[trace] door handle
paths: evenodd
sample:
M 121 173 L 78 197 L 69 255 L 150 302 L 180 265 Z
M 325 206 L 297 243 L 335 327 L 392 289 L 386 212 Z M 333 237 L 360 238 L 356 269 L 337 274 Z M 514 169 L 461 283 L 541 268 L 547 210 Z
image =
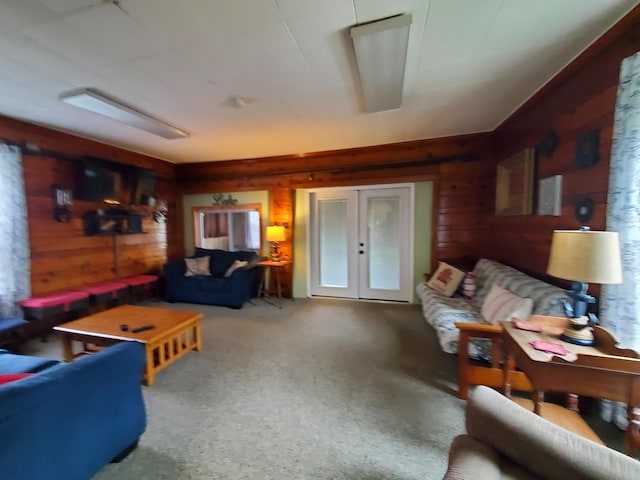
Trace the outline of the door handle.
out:
M 361 250 L 360 249 L 359 254 L 364 254 L 364 252 L 365 251 Z

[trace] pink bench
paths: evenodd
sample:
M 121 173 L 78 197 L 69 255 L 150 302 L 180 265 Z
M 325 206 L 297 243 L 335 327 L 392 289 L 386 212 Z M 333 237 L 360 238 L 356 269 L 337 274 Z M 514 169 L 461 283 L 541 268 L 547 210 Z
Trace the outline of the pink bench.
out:
M 78 288 L 77 291 L 89 293 L 91 304 L 95 306 L 97 305 L 104 304 L 110 305 L 111 304 L 119 305 L 127 301 L 129 292 L 129 284 L 116 281 L 82 287 Z
M 72 291 L 40 297 L 34 297 L 22 300 L 19 303 L 25 315 L 25 319 L 30 321 L 37 320 L 35 328 L 29 329 L 34 333 L 40 333 L 44 342 L 46 340 L 47 333 L 51 327 L 69 319 L 65 318 L 58 321 L 63 314 L 66 316 L 72 312 L 75 316 L 78 312 L 87 311 L 89 304 L 89 294 L 85 292 Z
M 89 294 L 85 292 L 75 291 L 68 292 L 39 297 L 35 297 L 22 300 L 19 304 L 23 310 L 27 319 L 36 319 L 40 320 L 51 317 L 58 314 L 67 313 L 88 308 L 89 302 Z
M 134 299 L 137 299 L 141 292 L 148 291 L 151 296 L 158 298 L 158 276 L 154 275 L 137 275 L 135 276 L 127 277 L 120 280 L 120 281 L 128 284 L 131 290 L 131 294 Z

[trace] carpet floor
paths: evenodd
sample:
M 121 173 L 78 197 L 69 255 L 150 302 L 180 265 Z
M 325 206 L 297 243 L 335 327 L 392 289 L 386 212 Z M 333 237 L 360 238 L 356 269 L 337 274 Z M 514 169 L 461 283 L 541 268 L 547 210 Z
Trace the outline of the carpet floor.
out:
M 441 479 L 446 469 L 447 454 L 452 438 L 464 430 L 464 403 L 456 398 L 455 357 L 440 352 L 433 330 L 425 324 L 419 306 L 320 299 L 298 299 L 284 302 L 281 310 L 261 301 L 238 310 L 219 307 L 184 304 L 145 303 L 149 306 L 202 311 L 203 351 L 190 353 L 158 374 L 153 387 L 143 387 L 149 422 L 138 449 L 121 463 L 107 465 L 95 476 L 95 480 L 199 479 Z M 55 334 L 48 343 L 33 341 L 26 344 L 24 353 L 61 358 L 61 344 Z

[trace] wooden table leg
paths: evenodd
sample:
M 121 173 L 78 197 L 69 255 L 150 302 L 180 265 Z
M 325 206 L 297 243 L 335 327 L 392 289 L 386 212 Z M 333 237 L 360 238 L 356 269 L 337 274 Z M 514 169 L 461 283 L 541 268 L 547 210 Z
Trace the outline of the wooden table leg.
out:
M 71 337 L 68 335 L 64 335 L 62 336 L 63 348 L 63 354 L 64 360 L 65 362 L 69 362 L 73 360 L 74 356 L 73 354 L 72 343 Z
M 511 372 L 515 370 L 515 360 L 513 355 L 507 354 L 504 363 L 504 394 L 507 398 L 511 398 Z
M 195 337 L 194 339 L 196 345 L 195 350 L 197 351 L 201 351 L 202 347 L 201 332 L 200 322 L 198 320 L 195 324 L 193 332 Z
M 539 390 L 534 390 L 532 393 L 532 398 L 534 405 L 534 413 L 541 416 L 542 412 L 542 407 L 544 403 L 544 392 Z
M 149 345 L 145 345 L 146 355 L 145 375 L 145 379 L 144 383 L 148 386 L 152 386 L 155 380 L 155 370 L 153 354 L 153 349 Z
M 458 343 L 459 347 L 458 352 L 458 396 L 460 399 L 467 400 L 468 396 L 469 384 L 467 376 L 469 331 L 464 330 L 460 330 L 460 334 Z
M 266 267 L 261 267 L 262 272 L 261 270 L 260 281 L 258 291 L 258 299 L 263 298 L 265 293 L 265 283 L 266 271 Z
M 631 385 L 629 395 L 629 401 L 627 404 L 627 411 L 628 425 L 625 437 L 625 452 L 629 455 L 635 458 L 636 451 L 640 448 L 640 414 L 636 412 L 636 408 L 632 405 L 640 405 L 640 380 L 634 380 Z
M 572 411 L 579 413 L 579 402 L 578 395 L 571 393 L 570 392 L 567 396 L 567 408 Z
M 276 285 L 278 300 L 278 308 L 282 308 L 281 302 L 282 300 L 282 292 L 280 278 L 280 269 L 276 267 L 274 272 Z

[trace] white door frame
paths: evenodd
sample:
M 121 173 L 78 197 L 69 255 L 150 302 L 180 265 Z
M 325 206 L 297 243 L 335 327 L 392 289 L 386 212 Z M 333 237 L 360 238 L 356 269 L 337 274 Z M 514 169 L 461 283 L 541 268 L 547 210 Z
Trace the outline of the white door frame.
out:
M 375 190 L 399 188 L 409 188 L 409 201 L 407 215 L 409 219 L 410 229 L 408 242 L 409 246 L 408 257 L 407 280 L 412 287 L 408 289 L 407 297 L 400 301 L 413 302 L 414 255 L 414 242 L 415 230 L 414 226 L 415 214 L 415 183 L 395 183 L 393 184 L 359 185 L 360 186 L 344 186 L 307 189 L 305 193 L 307 204 L 307 213 L 305 223 L 306 232 L 311 232 L 311 193 L 324 193 L 339 192 L 347 190 Z M 312 235 L 308 234 L 306 240 L 306 246 L 308 254 L 306 260 L 307 292 L 307 297 L 311 297 L 311 263 L 312 241 L 313 243 Z

